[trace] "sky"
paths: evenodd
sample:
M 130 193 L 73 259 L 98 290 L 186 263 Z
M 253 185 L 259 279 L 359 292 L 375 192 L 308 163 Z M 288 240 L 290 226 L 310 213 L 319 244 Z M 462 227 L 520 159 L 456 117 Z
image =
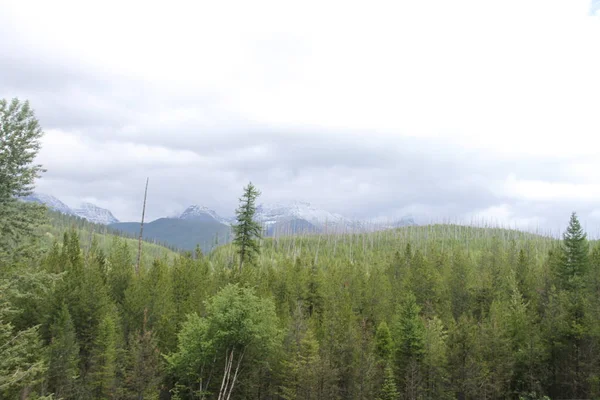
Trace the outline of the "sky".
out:
M 56 196 L 72 207 L 85 200 L 110 209 L 122 221 L 139 220 L 146 176 L 150 178 L 146 215 L 151 219 L 179 212 L 192 203 L 208 206 L 223 215 L 232 215 L 244 186 L 251 180 L 262 192 L 259 202 L 307 201 L 316 206 L 351 217 L 384 220 L 411 214 L 421 223 L 447 221 L 482 221 L 520 228 L 563 229 L 575 210 L 588 231 L 600 232 L 600 4 L 597 0 L 509 0 L 490 2 L 477 0 L 341 1 L 105 1 L 101 2 L 4 0 L 0 2 L 0 97 L 29 100 L 45 132 L 38 159 L 47 169 L 36 190 Z

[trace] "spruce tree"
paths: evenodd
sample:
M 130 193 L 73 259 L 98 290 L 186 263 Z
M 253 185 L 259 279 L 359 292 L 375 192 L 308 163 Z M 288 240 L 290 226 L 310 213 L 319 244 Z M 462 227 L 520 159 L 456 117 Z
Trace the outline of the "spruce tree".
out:
M 78 364 L 79 348 L 76 338 L 75 328 L 66 304 L 63 303 L 56 320 L 51 328 L 51 342 L 49 348 L 49 356 L 48 379 L 49 390 L 58 398 L 73 399 L 77 397 L 77 383 L 79 372 Z
M 15 290 L 14 286 L 10 286 L 6 281 L 0 280 L 0 399 L 18 398 L 20 393 L 27 391 L 34 385 L 39 383 L 47 367 L 37 326 L 21 330 L 16 329 L 10 320 L 19 310 L 14 309 L 8 300 L 11 296 L 10 292 Z
M 562 268 L 559 272 L 559 279 L 565 288 L 571 288 L 573 285 L 578 286 L 584 282 L 582 280 L 586 273 L 589 265 L 589 256 L 588 258 L 589 246 L 587 240 L 587 234 L 584 232 L 574 211 L 571 216 L 567 230 L 563 236 L 563 256 L 564 258 Z
M 240 273 L 244 263 L 250 263 L 254 262 L 256 257 L 260 251 L 261 227 L 259 223 L 253 220 L 256 210 L 256 199 L 261 193 L 251 182 L 244 188 L 244 192 L 240 200 L 240 206 L 236 211 L 237 223 L 233 228 L 235 237 L 233 243 L 238 247 L 239 263 Z
M 8 255 L 9 251 L 14 254 L 17 248 L 23 247 L 23 240 L 33 233 L 36 225 L 42 220 L 45 208 L 39 204 L 19 202 L 18 198 L 26 196 L 32 193 L 34 182 L 44 171 L 41 165 L 33 164 L 40 147 L 40 139 L 43 133 L 41 128 L 28 101 L 22 102 L 15 98 L 10 102 L 4 99 L 0 99 L 0 261 Z
M 383 384 L 381 389 L 380 394 L 377 400 L 395 400 L 399 399 L 399 394 L 395 380 L 394 373 L 392 367 L 388 364 L 384 370 L 384 377 Z
M 144 321 L 143 329 L 130 336 L 130 347 L 126 364 L 125 381 L 126 399 L 136 399 L 153 398 L 159 393 L 160 373 L 160 353 L 158 348 L 156 339 L 152 331 L 146 329 L 146 321 Z
M 94 398 L 112 398 L 115 393 L 117 360 L 117 325 L 113 316 L 108 312 L 98 325 L 91 356 L 89 378 L 91 392 L 93 393 Z
M 394 345 L 389 328 L 386 322 L 382 321 L 377 328 L 375 336 L 375 350 L 379 363 L 384 365 L 388 363 L 392 358 L 394 349 Z

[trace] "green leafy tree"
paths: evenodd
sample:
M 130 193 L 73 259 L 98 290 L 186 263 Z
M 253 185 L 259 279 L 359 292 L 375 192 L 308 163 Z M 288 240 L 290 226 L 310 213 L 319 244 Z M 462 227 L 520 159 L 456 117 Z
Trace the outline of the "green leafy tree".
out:
M 245 367 L 258 367 L 280 345 L 281 335 L 273 301 L 259 298 L 252 289 L 229 284 L 207 302 L 206 308 L 207 316 L 203 319 L 192 313 L 181 329 L 177 351 L 166 357 L 171 369 L 178 380 L 182 393 L 189 398 L 202 398 L 210 392 L 220 400 L 229 399 L 239 381 L 244 379 L 243 374 Z
M 261 193 L 251 182 L 244 188 L 244 192 L 240 200 L 240 205 L 236 211 L 237 224 L 233 228 L 235 236 L 233 242 L 236 245 L 239 258 L 239 268 L 241 272 L 244 263 L 253 263 L 260 251 L 261 226 L 258 222 L 254 221 L 254 217 L 256 210 L 256 199 Z
M 43 133 L 38 121 L 28 101 L 22 102 L 15 98 L 9 102 L 4 99 L 0 99 L 0 260 L 7 257 L 10 250 L 13 255 L 17 248 L 23 248 L 24 239 L 29 238 L 43 217 L 45 208 L 37 204 L 20 202 L 18 198 L 31 194 L 35 181 L 44 171 L 41 165 L 33 164 L 40 147 L 40 140 Z

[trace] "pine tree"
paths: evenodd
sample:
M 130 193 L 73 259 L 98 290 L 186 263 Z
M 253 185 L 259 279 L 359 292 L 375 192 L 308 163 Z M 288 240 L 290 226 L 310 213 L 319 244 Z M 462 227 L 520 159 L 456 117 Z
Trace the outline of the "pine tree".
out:
M 57 319 L 51 328 L 51 342 L 49 348 L 49 356 L 48 379 L 49 390 L 58 398 L 73 399 L 77 398 L 77 383 L 79 372 L 78 364 L 79 350 L 79 346 L 76 339 L 75 329 L 69 312 L 67 306 L 63 303 L 59 313 Z
M 239 263 L 240 273 L 244 263 L 253 263 L 260 250 L 261 228 L 260 224 L 253 219 L 256 211 L 256 200 L 260 193 L 251 182 L 244 188 L 244 192 L 240 200 L 240 206 L 236 211 L 237 223 L 233 228 L 235 236 L 233 243 L 238 247 Z
M 155 338 L 152 331 L 147 329 L 145 320 L 142 331 L 131 335 L 130 340 L 129 356 L 127 361 L 125 377 L 125 385 L 128 399 L 148 399 L 157 397 L 160 380 L 160 355 Z
M 394 373 L 392 367 L 388 364 L 384 370 L 384 377 L 383 384 L 381 389 L 380 394 L 377 400 L 399 400 L 399 394 L 395 380 Z
M 382 321 L 377 328 L 375 338 L 375 351 L 379 362 L 384 364 L 391 360 L 393 353 L 394 349 L 394 345 L 389 328 L 386 322 Z
M 563 236 L 563 256 L 564 258 L 562 268 L 557 274 L 564 288 L 572 288 L 570 289 L 580 288 L 584 283 L 583 279 L 589 267 L 589 246 L 587 240 L 587 234 L 584 233 L 576 214 L 573 212 L 570 219 L 569 226 Z
M 0 280 L 0 398 L 19 398 L 18 393 L 26 390 L 40 381 L 47 368 L 46 362 L 42 349 L 42 343 L 39 337 L 37 326 L 21 330 L 16 330 L 10 319 L 17 311 L 10 305 L 8 293 L 15 289 L 6 282 Z
M 425 351 L 425 327 L 420 315 L 420 308 L 417 303 L 415 295 L 409 292 L 404 299 L 400 310 L 399 319 L 396 325 L 395 339 L 396 347 L 396 367 L 400 374 L 401 391 L 406 399 L 414 400 L 420 397 L 422 389 L 422 362 Z
M 309 329 L 304 332 L 302 337 L 299 342 L 292 345 L 292 350 L 290 356 L 290 360 L 283 360 L 284 377 L 281 389 L 281 396 L 286 400 L 312 399 L 317 398 L 318 384 L 320 376 L 319 371 L 320 362 L 319 351 L 319 344 L 312 331 Z
M 91 388 L 94 398 L 111 398 L 114 394 L 116 382 L 117 341 L 117 326 L 114 318 L 111 314 L 106 314 L 98 326 L 92 352 L 90 367 L 89 378 Z
M 44 171 L 42 166 L 33 163 L 40 148 L 40 140 L 43 134 L 42 130 L 28 101 L 22 102 L 15 98 L 10 102 L 0 98 L 0 261 L 8 256 L 9 252 L 13 255 L 18 248 L 22 248 L 24 239 L 30 237 L 36 227 L 43 219 L 45 207 L 38 204 L 21 202 L 17 198 L 26 196 L 32 193 L 34 182 Z

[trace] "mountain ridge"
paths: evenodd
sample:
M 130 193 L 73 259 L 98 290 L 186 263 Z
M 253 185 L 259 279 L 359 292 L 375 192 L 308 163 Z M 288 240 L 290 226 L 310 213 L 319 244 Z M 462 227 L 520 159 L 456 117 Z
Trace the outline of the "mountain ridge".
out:
M 27 196 L 20 198 L 20 200 L 27 202 L 34 202 L 46 205 L 50 209 L 59 212 L 63 214 L 75 216 L 83 218 L 91 222 L 106 225 L 119 222 L 119 220 L 114 216 L 110 210 L 98 206 L 92 203 L 87 202 L 83 202 L 76 208 L 72 208 L 54 196 L 37 192 L 35 192 Z

